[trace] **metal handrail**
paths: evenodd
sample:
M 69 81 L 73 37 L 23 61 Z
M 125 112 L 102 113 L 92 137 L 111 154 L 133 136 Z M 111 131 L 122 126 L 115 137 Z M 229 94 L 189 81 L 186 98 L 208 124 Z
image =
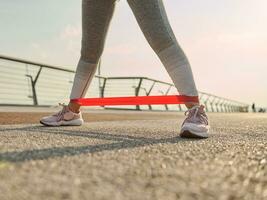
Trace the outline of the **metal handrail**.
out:
M 3 59 L 11 61 L 18 62 L 20 63 L 33 65 L 40 66 L 55 70 L 59 70 L 62 71 L 76 73 L 74 72 L 76 71 L 72 70 L 65 68 L 57 66 L 53 66 L 48 64 L 44 64 L 39 62 L 30 61 L 25 59 L 17 58 L 12 57 L 3 55 L 0 54 L 0 59 Z
M 99 84 L 98 91 L 99 97 L 104 97 L 109 94 L 113 93 L 117 91 L 121 91 L 121 89 L 109 91 L 108 86 L 113 85 L 114 88 L 114 82 L 123 80 L 126 81 L 137 80 L 134 82 L 138 85 L 132 85 L 131 87 L 133 90 L 133 95 L 139 96 L 143 90 L 148 97 L 156 87 L 155 85 L 166 86 L 165 90 L 156 91 L 163 95 L 167 95 L 170 93 L 171 89 L 175 89 L 174 84 L 150 78 L 146 77 L 130 77 L 132 76 L 124 77 L 116 77 L 118 76 L 111 77 L 107 77 L 96 75 L 94 76 L 99 80 L 98 83 Z M 55 66 L 38 62 L 31 61 L 19 58 L 16 58 L 8 56 L 0 55 L 0 60 L 10 61 L 24 64 L 29 65 L 36 67 L 37 72 L 34 76 L 30 74 L 25 75 L 29 80 L 29 84 L 31 87 L 31 95 L 27 95 L 32 99 L 32 105 L 36 106 L 40 105 L 38 101 L 38 92 L 36 86 L 44 69 L 48 69 L 60 71 L 68 73 L 74 76 L 75 70 L 68 69 L 63 67 Z M 214 112 L 248 112 L 248 104 L 222 97 L 205 92 L 199 92 L 200 100 L 202 102 L 206 105 L 206 110 Z M 144 86 L 144 81 L 152 83 L 149 87 Z M 168 105 L 163 105 L 166 110 L 170 110 Z M 135 109 L 137 110 L 141 110 L 141 106 L 136 106 Z M 48 88 L 44 88 L 43 92 L 40 92 L 41 95 L 45 91 L 50 89 Z M 150 104 L 147 109 L 152 110 L 153 108 Z M 178 105 L 178 110 L 182 111 L 181 105 Z M 68 81 L 69 84 L 72 84 L 72 81 Z M 48 78 L 46 74 L 44 77 Z M 128 88 L 127 91 L 132 90 Z M 1 101 L 1 95 L 0 98 Z

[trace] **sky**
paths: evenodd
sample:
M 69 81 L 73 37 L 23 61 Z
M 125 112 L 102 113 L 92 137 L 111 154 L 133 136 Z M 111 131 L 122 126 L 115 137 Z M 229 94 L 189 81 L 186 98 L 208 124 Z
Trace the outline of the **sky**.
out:
M 171 24 L 178 41 L 184 50 L 191 64 L 197 86 L 200 91 L 206 92 L 247 103 L 255 102 L 257 106 L 267 107 L 267 63 L 266 59 L 267 47 L 267 0 L 225 0 L 221 1 L 207 0 L 164 0 L 166 10 Z M 81 25 L 81 0 L 29 0 L 25 1 L 17 0 L 0 0 L 0 54 L 61 66 L 67 68 L 75 69 L 80 55 Z M 128 5 L 126 0 L 120 0 L 117 4 L 108 35 L 102 59 L 102 76 L 144 76 L 170 82 L 171 80 L 156 55 L 147 43 Z

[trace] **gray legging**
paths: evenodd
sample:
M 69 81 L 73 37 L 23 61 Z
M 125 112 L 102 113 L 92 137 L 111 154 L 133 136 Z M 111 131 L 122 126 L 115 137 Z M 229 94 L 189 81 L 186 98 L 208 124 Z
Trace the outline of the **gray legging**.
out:
M 144 35 L 152 48 L 158 56 L 165 67 L 180 94 L 191 96 L 198 96 L 198 93 L 194 81 L 190 65 L 183 51 L 177 42 L 174 34 L 168 20 L 162 0 L 127 0 Z M 106 37 L 110 22 L 113 16 L 116 0 L 82 0 L 82 40 L 81 57 L 77 69 L 71 94 L 70 98 L 72 99 L 84 97 L 91 81 L 95 73 L 98 63 L 103 51 Z

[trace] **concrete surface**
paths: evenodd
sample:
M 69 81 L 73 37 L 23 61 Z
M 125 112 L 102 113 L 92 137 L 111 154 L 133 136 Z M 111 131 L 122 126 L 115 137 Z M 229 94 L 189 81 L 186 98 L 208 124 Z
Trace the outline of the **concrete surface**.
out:
M 184 139 L 178 138 L 179 127 L 184 117 L 182 113 L 147 113 L 146 118 L 139 120 L 135 118 L 127 119 L 115 117 L 123 114 L 121 110 L 118 114 L 114 110 L 110 118 L 114 117 L 113 121 L 101 120 L 101 112 L 98 117 L 98 121 L 90 121 L 81 127 L 69 127 L 49 128 L 36 124 L 0 125 L 0 200 L 67 199 L 113 199 L 118 200 L 133 199 L 151 200 L 158 199 L 162 200 L 175 199 L 218 199 L 222 200 L 231 199 L 262 200 L 267 198 L 267 115 L 261 114 L 209 114 L 212 127 L 211 138 L 203 140 Z M 142 112 L 134 113 L 128 115 L 143 116 Z M 23 117 L 27 119 L 27 113 Z M 156 115 L 156 118 L 149 118 Z

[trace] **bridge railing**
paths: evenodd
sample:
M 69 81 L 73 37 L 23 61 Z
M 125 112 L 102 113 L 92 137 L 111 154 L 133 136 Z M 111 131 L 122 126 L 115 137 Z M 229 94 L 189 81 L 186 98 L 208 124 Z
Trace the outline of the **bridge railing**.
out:
M 31 105 L 35 106 L 56 105 L 58 102 L 67 101 L 72 85 L 75 72 L 74 70 L 21 59 L 14 58 L 0 55 L 0 105 Z M 111 77 L 95 76 L 86 96 L 89 97 L 101 97 L 124 96 L 138 96 L 161 95 L 165 95 L 178 94 L 176 89 L 173 84 L 145 77 Z M 248 112 L 248 106 L 249 105 L 232 100 L 226 98 L 203 92 L 199 92 L 200 96 L 200 101 L 205 105 L 207 110 L 211 112 Z M 182 111 L 186 108 L 182 105 L 147 105 L 145 106 L 107 106 L 104 108 L 121 109 L 152 110 L 175 110 Z

